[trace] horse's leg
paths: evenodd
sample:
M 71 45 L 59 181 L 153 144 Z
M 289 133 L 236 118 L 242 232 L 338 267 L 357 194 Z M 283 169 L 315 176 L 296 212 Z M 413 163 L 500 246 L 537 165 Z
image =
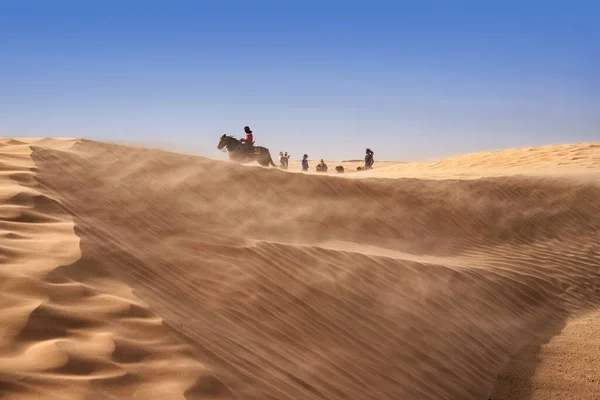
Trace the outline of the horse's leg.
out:
M 257 160 L 261 166 L 266 167 L 271 166 L 276 167 L 276 165 L 273 161 L 269 151 L 265 149 L 265 151 L 261 151 L 260 155 L 258 155 Z

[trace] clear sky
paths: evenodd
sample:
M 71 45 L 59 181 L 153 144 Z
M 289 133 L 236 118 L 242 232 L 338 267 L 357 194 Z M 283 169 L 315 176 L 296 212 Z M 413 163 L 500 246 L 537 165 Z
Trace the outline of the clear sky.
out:
M 257 143 L 276 153 L 284 149 L 296 158 L 306 152 L 314 159 L 362 158 L 366 146 L 375 150 L 376 159 L 401 160 L 429 159 L 474 151 L 600 140 L 600 1 L 459 1 L 332 1 L 328 0 L 228 1 L 0 0 L 0 136 L 63 136 L 125 142 L 146 143 L 220 158 L 216 145 L 221 133 L 243 135 L 243 125 L 252 127 Z

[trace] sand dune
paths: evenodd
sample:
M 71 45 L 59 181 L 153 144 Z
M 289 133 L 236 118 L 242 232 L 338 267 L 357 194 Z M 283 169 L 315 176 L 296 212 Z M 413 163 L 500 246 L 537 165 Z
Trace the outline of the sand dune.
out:
M 431 179 L 477 179 L 483 177 L 494 177 L 524 175 L 533 176 L 551 176 L 568 174 L 572 176 L 585 177 L 596 179 L 600 166 L 600 143 L 583 143 L 579 144 L 562 145 L 504 150 L 463 155 L 430 162 L 401 162 L 378 161 L 376 156 L 375 169 L 356 173 L 357 167 L 364 165 L 362 161 L 351 161 L 343 162 L 327 161 L 329 174 L 336 174 L 335 166 L 340 165 L 349 173 L 345 175 L 355 178 L 408 178 Z M 300 161 L 290 161 L 290 171 L 301 171 Z M 318 160 L 310 161 L 311 172 L 315 170 Z
M 600 146 L 586 145 L 506 152 L 494 158 L 484 153 L 425 165 L 388 164 L 367 172 L 343 175 L 349 177 L 393 178 L 412 170 L 405 179 L 347 179 L 241 166 L 186 155 L 79 140 L 20 140 L 3 141 L 0 151 L 2 169 L 2 258 L 0 391 L 6 399 L 62 398 L 277 399 L 469 399 L 600 398 L 600 386 L 592 373 L 600 367 L 600 351 L 593 343 L 593 334 L 600 322 L 600 185 L 592 179 L 575 179 L 571 169 L 588 170 L 588 178 L 598 177 Z M 546 176 L 515 176 L 510 170 L 520 160 L 530 169 L 552 169 Z M 560 166 L 566 156 L 573 162 L 567 169 Z
M 57 197 L 47 195 L 36 181 L 36 167 L 31 157 L 31 145 L 49 145 L 55 149 L 65 149 L 73 145 L 75 141 L 40 140 L 36 141 L 8 140 L 0 151 L 2 170 L 0 177 L 0 194 L 2 201 L 0 212 L 0 227 L 2 231 L 0 281 L 0 399 L 97 399 L 116 398 L 184 398 L 183 393 L 194 386 L 207 369 L 190 355 L 189 349 L 174 338 L 142 301 L 132 294 L 131 288 L 108 274 L 94 261 L 81 254 L 79 236 L 75 233 L 73 219 Z

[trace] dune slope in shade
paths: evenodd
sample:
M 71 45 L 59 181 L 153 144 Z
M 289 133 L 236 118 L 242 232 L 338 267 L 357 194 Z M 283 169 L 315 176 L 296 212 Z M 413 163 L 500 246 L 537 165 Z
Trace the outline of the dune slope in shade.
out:
M 185 399 L 188 391 L 207 392 L 199 384 L 218 384 L 205 367 L 191 356 L 189 348 L 174 338 L 147 306 L 132 294 L 131 288 L 111 276 L 80 252 L 80 241 L 74 230 L 73 219 L 55 197 L 44 194 L 35 178 L 36 170 L 30 156 L 30 142 L 10 141 L 0 149 L 0 195 L 2 199 L 0 210 L 0 256 L 2 260 L 0 267 L 0 398 L 4 400 L 55 399 L 105 399 L 110 398 Z M 74 142 L 45 140 L 42 144 L 64 149 Z
M 567 318 L 597 306 L 600 300 L 600 187 L 590 182 L 553 178 L 497 178 L 474 181 L 360 180 L 290 174 L 281 171 L 242 167 L 178 154 L 83 141 L 67 152 L 34 146 L 33 158 L 39 168 L 38 177 L 48 192 L 60 198 L 75 220 L 84 258 L 100 272 L 125 283 L 193 349 L 194 356 L 217 374 L 220 384 L 196 386 L 217 396 L 231 395 L 245 399 L 482 399 L 491 393 L 497 377 L 513 354 L 535 340 L 543 340 L 559 331 Z M 201 391 L 187 391 L 187 396 L 201 396 Z

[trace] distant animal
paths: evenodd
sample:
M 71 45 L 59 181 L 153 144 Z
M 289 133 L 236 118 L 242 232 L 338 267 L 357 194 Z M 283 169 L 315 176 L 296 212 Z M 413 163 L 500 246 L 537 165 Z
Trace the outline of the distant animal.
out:
M 344 167 L 342 166 L 336 166 L 335 169 L 337 172 L 338 173 L 344 173 Z
M 245 164 L 255 162 L 264 167 L 272 166 L 276 167 L 267 148 L 260 146 L 253 146 L 254 142 L 247 148 L 240 143 L 240 140 L 232 136 L 223 134 L 220 138 L 219 144 L 217 146 L 218 150 L 227 151 L 230 160 L 241 164 Z

